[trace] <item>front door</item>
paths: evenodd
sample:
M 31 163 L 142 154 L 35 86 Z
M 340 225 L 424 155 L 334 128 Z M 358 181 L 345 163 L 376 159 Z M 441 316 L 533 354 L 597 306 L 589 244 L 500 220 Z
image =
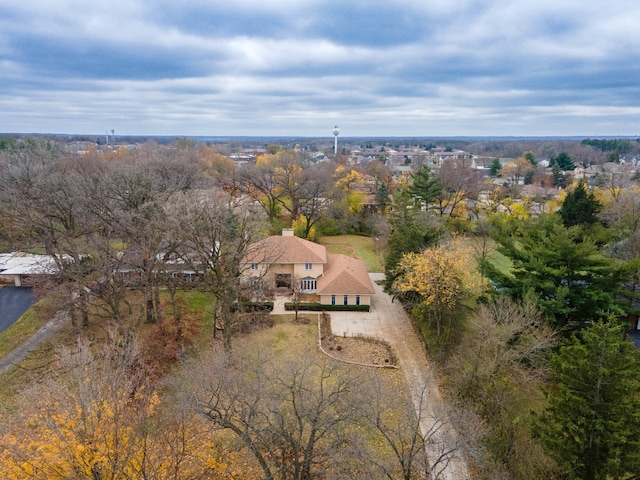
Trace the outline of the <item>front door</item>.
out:
M 291 288 L 291 274 L 276 274 L 275 276 L 275 280 L 276 288 Z

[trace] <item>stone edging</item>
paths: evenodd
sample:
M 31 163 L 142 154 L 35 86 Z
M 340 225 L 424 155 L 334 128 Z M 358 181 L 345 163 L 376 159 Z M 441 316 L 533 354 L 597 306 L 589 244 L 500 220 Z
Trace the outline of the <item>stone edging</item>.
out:
M 397 365 L 384 365 L 372 364 L 350 361 L 352 360 L 346 360 L 335 356 L 329 353 L 324 349 L 322 344 L 321 322 L 319 314 L 317 320 L 318 330 L 318 347 L 320 351 L 330 358 L 345 363 L 360 366 L 378 368 L 397 369 L 401 368 Z M 359 337 L 353 337 L 356 338 L 367 338 L 366 337 Z

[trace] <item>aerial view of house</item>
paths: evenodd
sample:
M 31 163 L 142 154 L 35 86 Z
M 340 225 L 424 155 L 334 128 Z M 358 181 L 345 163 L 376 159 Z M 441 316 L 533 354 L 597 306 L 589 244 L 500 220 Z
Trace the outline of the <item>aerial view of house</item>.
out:
M 369 305 L 374 289 L 364 263 L 357 259 L 340 254 L 328 254 L 325 246 L 294 236 L 293 229 L 283 229 L 282 235 L 271 236 L 252 245 L 244 262 L 246 266 L 243 275 L 246 281 L 261 281 L 265 286 L 273 288 L 277 292 L 287 293 L 296 287 L 303 293 L 317 295 L 319 303 L 330 305 Z

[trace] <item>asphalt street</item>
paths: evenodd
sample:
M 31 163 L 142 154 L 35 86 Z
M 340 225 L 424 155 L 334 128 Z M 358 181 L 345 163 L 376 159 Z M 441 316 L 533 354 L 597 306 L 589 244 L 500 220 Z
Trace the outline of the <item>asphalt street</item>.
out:
M 36 301 L 32 289 L 28 287 L 5 286 L 0 289 L 0 332 L 4 331 L 20 318 L 20 316 Z

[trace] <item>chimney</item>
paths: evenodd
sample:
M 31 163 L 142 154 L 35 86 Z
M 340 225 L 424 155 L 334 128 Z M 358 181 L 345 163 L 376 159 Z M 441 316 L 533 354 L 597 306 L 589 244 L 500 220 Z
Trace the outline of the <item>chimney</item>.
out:
M 283 228 L 282 231 L 282 236 L 294 236 L 294 230 L 291 228 Z

